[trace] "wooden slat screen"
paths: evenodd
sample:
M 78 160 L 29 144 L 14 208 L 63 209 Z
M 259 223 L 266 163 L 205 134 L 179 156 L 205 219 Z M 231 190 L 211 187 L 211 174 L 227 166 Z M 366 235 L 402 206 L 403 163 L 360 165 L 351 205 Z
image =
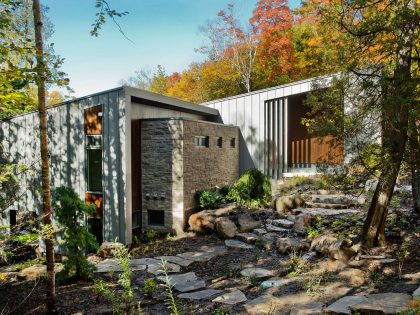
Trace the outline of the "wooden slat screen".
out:
M 307 166 L 310 164 L 317 164 L 321 163 L 330 164 L 338 164 L 343 163 L 344 158 L 343 145 L 336 140 L 333 136 L 327 136 L 323 137 L 315 137 L 304 139 L 292 141 L 292 159 L 291 163 L 295 166 Z

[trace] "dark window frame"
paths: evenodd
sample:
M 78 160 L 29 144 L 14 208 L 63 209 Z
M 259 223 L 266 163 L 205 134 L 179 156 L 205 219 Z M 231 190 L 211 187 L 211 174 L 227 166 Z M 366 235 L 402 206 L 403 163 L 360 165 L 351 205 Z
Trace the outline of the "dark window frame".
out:
M 223 148 L 223 137 L 217 137 L 216 142 L 216 146 L 219 148 Z
M 236 138 L 231 138 L 230 141 L 230 147 L 232 148 L 236 148 Z
M 149 226 L 155 226 L 164 227 L 165 225 L 165 211 L 163 210 L 158 210 L 148 209 L 147 212 L 147 222 Z M 153 219 L 157 219 L 158 220 L 153 220 Z
M 195 136 L 194 139 L 194 143 L 196 147 L 201 148 L 209 148 L 209 136 Z

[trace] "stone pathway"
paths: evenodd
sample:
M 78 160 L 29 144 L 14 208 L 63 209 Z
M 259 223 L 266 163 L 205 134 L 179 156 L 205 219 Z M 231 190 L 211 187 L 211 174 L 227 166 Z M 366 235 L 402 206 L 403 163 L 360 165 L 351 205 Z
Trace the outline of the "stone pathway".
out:
M 247 301 L 247 299 L 244 293 L 239 290 L 234 290 L 230 292 L 217 297 L 218 298 L 213 299 L 213 302 L 221 303 L 230 305 L 234 305 Z

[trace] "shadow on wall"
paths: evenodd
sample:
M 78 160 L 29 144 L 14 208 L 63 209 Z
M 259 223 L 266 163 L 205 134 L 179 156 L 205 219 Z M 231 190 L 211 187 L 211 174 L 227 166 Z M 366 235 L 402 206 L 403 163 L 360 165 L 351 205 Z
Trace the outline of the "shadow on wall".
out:
M 251 169 L 257 167 L 253 159 L 260 161 L 254 155 L 254 159 L 251 155 L 248 145 L 250 144 L 254 144 L 257 146 L 257 150 L 255 151 L 257 156 L 262 158 L 264 144 L 258 143 L 256 136 L 256 128 L 250 127 L 250 135 L 245 139 L 242 132 L 241 128 L 239 128 L 239 169 L 239 175 L 242 175 L 246 170 Z M 224 124 L 222 117 L 221 118 L 220 114 L 215 122 Z

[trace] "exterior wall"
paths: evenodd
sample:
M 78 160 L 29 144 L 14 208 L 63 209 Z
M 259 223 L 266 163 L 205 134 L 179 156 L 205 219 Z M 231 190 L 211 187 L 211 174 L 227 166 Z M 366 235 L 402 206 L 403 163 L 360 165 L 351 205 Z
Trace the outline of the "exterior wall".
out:
M 122 165 L 123 158 L 121 148 L 124 141 L 124 127 L 122 121 L 125 115 L 124 102 L 122 89 L 116 89 L 52 107 L 47 110 L 48 120 L 48 134 L 51 169 L 51 184 L 53 188 L 65 185 L 73 187 L 82 199 L 85 199 L 86 185 L 86 169 L 84 123 L 84 109 L 97 105 L 103 105 L 103 175 L 104 213 L 103 221 L 104 240 L 112 240 L 116 238 L 125 243 L 125 233 L 124 208 L 124 187 L 125 183 L 124 172 Z M 34 211 L 39 214 L 41 210 L 41 197 L 39 190 L 41 185 L 40 176 L 40 152 L 38 118 L 38 112 L 33 112 L 0 122 L 0 139 L 5 151 L 9 153 L 16 163 L 23 163 L 32 168 L 31 172 L 26 173 L 21 176 L 21 187 L 22 197 L 9 209 L 19 209 L 27 211 Z M 2 222 L 8 224 L 7 218 Z
M 179 119 L 153 119 L 141 121 L 142 176 L 142 228 L 166 231 L 174 231 L 178 233 L 184 230 L 190 211 L 197 206 L 195 198 L 197 191 L 206 188 L 225 185 L 233 182 L 237 179 L 239 172 L 239 146 L 238 142 L 239 132 L 237 127 L 227 126 L 208 122 Z M 164 211 L 164 226 L 149 225 L 148 211 L 153 210 Z M 210 144 L 208 148 L 195 146 L 195 136 L 210 136 Z M 217 137 L 222 137 L 226 140 L 222 148 L 217 147 L 216 142 Z M 236 148 L 230 148 L 230 138 L 236 138 Z
M 202 104 L 219 110 L 221 122 L 238 126 L 241 132 L 240 153 L 240 173 L 243 173 L 247 169 L 256 167 L 264 172 L 264 160 L 266 159 L 264 149 L 264 131 L 266 127 L 264 112 L 264 101 L 283 97 L 286 105 L 285 112 L 286 116 L 289 109 L 293 109 L 293 104 L 288 102 L 288 98 L 293 95 L 301 94 L 310 91 L 312 82 L 316 80 L 323 79 L 328 82 L 332 79 L 332 75 L 320 78 L 314 78 L 257 91 L 210 102 Z
M 184 120 L 184 174 L 183 178 L 184 182 L 184 210 L 188 211 L 197 206 L 196 193 L 200 190 L 217 186 L 222 186 L 233 183 L 239 177 L 239 128 L 231 126 L 205 122 Z M 197 147 L 195 144 L 195 136 L 209 136 L 209 147 Z M 217 141 L 218 137 L 223 137 L 223 143 L 222 148 L 217 147 Z M 230 140 L 235 137 L 235 147 L 231 149 Z
M 142 228 L 170 231 L 174 229 L 173 215 L 174 207 L 174 202 L 182 189 L 182 167 L 182 151 L 182 121 L 178 120 L 143 120 L 141 126 L 141 135 L 142 157 L 141 165 L 142 171 Z M 149 225 L 148 210 L 164 211 L 164 226 L 157 226 Z

